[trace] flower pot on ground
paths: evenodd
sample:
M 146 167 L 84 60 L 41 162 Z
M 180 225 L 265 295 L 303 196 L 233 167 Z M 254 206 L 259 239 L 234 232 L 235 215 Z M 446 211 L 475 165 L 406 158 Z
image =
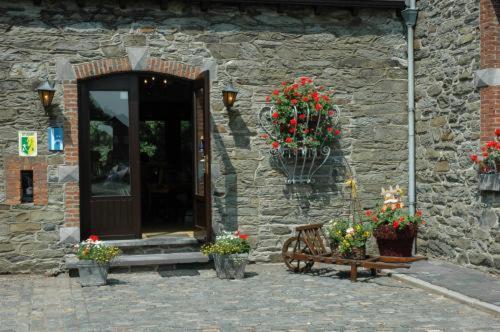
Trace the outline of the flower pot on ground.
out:
M 101 242 L 97 236 L 91 235 L 88 239 L 75 246 L 77 251 L 76 254 L 79 260 L 78 265 L 79 277 L 80 283 L 82 287 L 91 286 L 101 286 L 107 284 L 107 278 L 110 262 L 114 259 L 121 253 L 119 248 L 110 246 L 107 246 Z
M 214 263 L 216 271 L 217 277 L 221 279 L 244 279 L 245 270 L 248 260 L 248 254 L 228 254 L 224 255 L 218 254 L 213 254 Z
M 373 228 L 373 234 L 377 241 L 379 252 L 381 256 L 407 257 L 411 257 L 413 245 L 418 230 L 418 226 L 426 223 L 422 219 L 422 211 L 417 211 L 415 215 L 411 216 L 401 201 L 402 190 L 397 186 L 393 189 L 391 186 L 388 190 L 382 189 L 382 194 L 384 197 L 384 202 L 382 206 L 373 211 L 369 210 L 365 212 L 364 220 L 368 222 L 372 222 Z
M 250 246 L 247 240 L 249 235 L 239 233 L 237 230 L 235 233 L 227 232 L 223 232 L 217 236 L 214 243 L 204 245 L 202 248 L 202 254 L 213 256 L 217 277 L 223 279 L 240 279 L 244 278 L 245 267 L 248 261 L 248 254 L 250 251 Z

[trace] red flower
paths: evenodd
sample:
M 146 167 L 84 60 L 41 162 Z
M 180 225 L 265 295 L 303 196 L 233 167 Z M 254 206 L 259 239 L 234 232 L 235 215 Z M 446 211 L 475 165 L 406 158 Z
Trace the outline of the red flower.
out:
M 488 152 L 483 152 L 482 154 L 484 157 L 488 157 L 489 156 Z
M 306 118 L 306 115 L 305 114 L 301 114 L 298 116 L 300 120 L 301 118 L 302 120 Z
M 368 216 L 372 215 L 372 211 L 371 210 L 367 210 L 365 213 L 366 216 Z
M 279 95 L 279 90 L 277 89 L 273 91 L 274 96 L 275 95 Z
M 474 154 L 470 156 L 470 158 L 473 162 L 477 162 L 478 158 L 478 156 Z
M 290 143 L 294 140 L 290 137 L 287 137 L 285 140 L 286 143 Z
M 332 110 L 328 111 L 328 116 L 330 116 L 330 117 L 334 116 L 334 112 L 335 111 Z
M 296 132 L 296 128 L 292 127 L 294 128 L 290 128 L 289 131 L 289 133 L 295 133 Z
M 328 95 L 323 95 L 322 98 L 324 101 L 329 101 L 329 99 Z
M 377 216 L 373 216 L 372 219 L 373 222 L 378 222 L 378 217 Z
M 249 236 L 246 234 L 239 234 L 239 238 L 244 240 L 248 239 Z
M 401 222 L 404 222 L 405 218 L 403 216 L 399 218 L 400 223 Z
M 269 135 L 267 134 L 263 134 L 262 133 L 261 138 L 266 139 L 270 138 L 269 137 Z
M 283 85 L 281 86 L 286 86 L 287 84 L 286 80 L 285 82 L 284 80 L 281 84 Z
M 293 105 L 296 105 L 298 101 L 296 100 L 298 99 L 292 99 L 291 102 Z
M 328 127 L 327 130 L 330 134 L 333 130 L 333 128 L 332 127 Z
M 319 101 L 319 97 L 318 92 L 315 91 L 312 95 L 312 97 L 316 103 L 317 102 Z
M 279 117 L 279 113 L 277 112 L 275 112 L 272 114 L 272 118 L 277 119 Z
M 486 144 L 487 147 L 490 148 L 495 146 L 497 144 L 493 141 L 488 141 Z
M 99 237 L 96 235 L 90 235 L 88 239 L 92 242 L 99 241 Z
M 425 225 L 427 223 L 423 220 L 422 219 L 422 224 Z
M 421 218 L 422 216 L 422 211 L 421 210 L 417 210 L 416 213 L 417 216 Z
M 397 229 L 399 226 L 399 222 L 396 220 L 394 220 L 393 223 L 393 225 L 392 225 L 394 229 Z
M 322 105 L 318 103 L 315 105 L 316 110 L 318 111 L 322 109 Z
M 309 128 L 308 130 L 307 128 L 303 130 L 304 135 L 305 134 L 308 134 L 309 132 Z
M 309 101 L 309 97 L 305 96 L 301 99 L 305 102 L 308 102 Z
M 272 146 L 274 149 L 278 149 L 279 147 L 279 143 L 277 141 L 273 141 L 275 142 L 272 142 Z
M 500 128 L 495 130 L 495 134 L 496 136 L 500 136 Z
M 335 135 L 337 135 L 337 136 L 341 134 L 341 131 L 337 129 L 336 131 L 335 129 Z
M 297 124 L 297 120 L 295 119 L 291 119 L 290 121 L 290 125 L 295 126 Z

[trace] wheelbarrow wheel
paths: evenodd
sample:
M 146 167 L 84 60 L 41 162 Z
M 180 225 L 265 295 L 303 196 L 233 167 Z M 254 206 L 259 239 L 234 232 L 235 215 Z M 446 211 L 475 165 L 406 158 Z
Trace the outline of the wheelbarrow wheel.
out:
M 282 251 L 282 256 L 285 263 L 288 268 L 292 271 L 297 273 L 310 271 L 313 265 L 314 265 L 314 261 L 308 261 L 298 260 L 290 256 L 295 253 L 307 254 L 311 254 L 311 253 L 305 242 L 302 238 L 293 237 L 286 240 L 283 246 Z

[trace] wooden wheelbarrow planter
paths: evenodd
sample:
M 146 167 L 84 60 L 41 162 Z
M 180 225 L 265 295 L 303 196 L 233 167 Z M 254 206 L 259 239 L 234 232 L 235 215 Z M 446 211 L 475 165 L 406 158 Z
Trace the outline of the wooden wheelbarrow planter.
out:
M 333 257 L 331 253 L 326 250 L 324 243 L 324 238 L 322 230 L 322 223 L 296 227 L 297 235 L 286 240 L 283 246 L 282 253 L 283 260 L 289 269 L 295 272 L 302 272 L 310 270 L 315 262 L 321 263 L 341 265 L 348 265 L 351 267 L 350 274 L 351 281 L 357 281 L 357 272 L 359 267 L 365 268 L 370 270 L 372 276 L 377 276 L 377 270 L 384 269 L 409 268 L 411 266 L 403 263 L 425 259 L 424 257 L 392 257 L 380 256 L 368 257 L 362 260 L 340 258 L 338 257 Z

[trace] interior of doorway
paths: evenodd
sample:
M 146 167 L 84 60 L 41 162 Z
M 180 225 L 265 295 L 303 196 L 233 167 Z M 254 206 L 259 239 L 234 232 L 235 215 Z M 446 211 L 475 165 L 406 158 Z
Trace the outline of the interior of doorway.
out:
M 190 81 L 177 78 L 149 74 L 145 74 L 139 77 L 139 133 L 141 184 L 141 219 L 142 237 L 146 238 L 166 236 L 185 236 L 201 238 L 203 234 L 195 226 L 193 215 L 193 166 L 194 148 L 192 86 Z

